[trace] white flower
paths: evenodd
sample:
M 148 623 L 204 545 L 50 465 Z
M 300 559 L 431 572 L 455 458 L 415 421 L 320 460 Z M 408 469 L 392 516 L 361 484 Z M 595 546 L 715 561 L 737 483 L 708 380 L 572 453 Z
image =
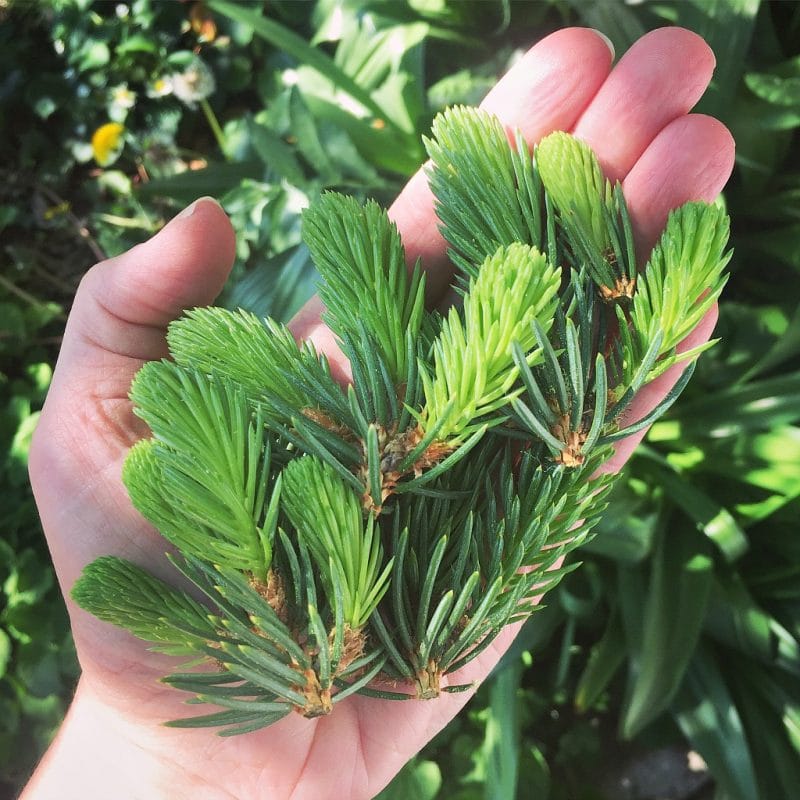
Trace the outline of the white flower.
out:
M 135 92 L 129 89 L 126 82 L 115 87 L 110 90 L 111 101 L 113 105 L 123 109 L 130 109 L 135 105 L 137 96 Z
M 158 98 L 166 96 L 172 93 L 173 89 L 171 76 L 165 76 L 157 79 L 147 86 L 147 96 L 151 98 Z
M 183 72 L 171 75 L 169 79 L 172 90 L 176 97 L 190 107 L 200 100 L 204 100 L 214 92 L 216 84 L 212 71 L 201 59 L 195 58 Z

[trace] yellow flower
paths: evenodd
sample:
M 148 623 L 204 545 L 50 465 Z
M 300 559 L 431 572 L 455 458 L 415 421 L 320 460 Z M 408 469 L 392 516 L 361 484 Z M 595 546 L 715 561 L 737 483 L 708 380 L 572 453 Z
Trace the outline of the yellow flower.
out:
M 103 125 L 94 131 L 91 142 L 93 154 L 96 162 L 101 166 L 107 166 L 115 161 L 119 154 L 122 148 L 122 136 L 125 129 L 123 125 L 115 122 L 111 122 Z

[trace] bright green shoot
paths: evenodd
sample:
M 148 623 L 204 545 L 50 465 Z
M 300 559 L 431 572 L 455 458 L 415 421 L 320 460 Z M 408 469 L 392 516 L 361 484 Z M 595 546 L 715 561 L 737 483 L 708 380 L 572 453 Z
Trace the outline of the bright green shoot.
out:
M 387 589 L 392 562 L 383 565 L 383 550 L 378 529 L 372 516 L 363 517 L 361 500 L 328 465 L 311 456 L 305 456 L 290 463 L 283 472 L 283 508 L 301 540 L 306 544 L 322 575 L 331 605 L 337 603 L 336 588 L 341 586 L 344 620 L 355 630 L 363 627 Z
M 509 405 L 519 373 L 513 359 L 512 344 L 516 341 L 527 355 L 528 363 L 533 364 L 540 355 L 532 325 L 536 319 L 546 332 L 552 326 L 561 276 L 560 270 L 549 265 L 544 255 L 534 248 L 519 244 L 500 248 L 482 264 L 477 279 L 470 280 L 468 294 L 464 297 L 463 314 L 452 308 L 433 347 L 433 376 L 424 364 L 419 365 L 426 397 L 421 419 L 424 431 L 438 425 L 437 439 L 456 445 L 482 426 L 487 415 Z M 504 417 L 498 416 L 493 423 L 500 423 Z
M 611 186 L 606 180 L 595 155 L 589 146 L 569 134 L 556 132 L 543 139 L 538 145 L 535 151 L 536 164 L 543 183 L 555 206 L 561 212 L 564 223 L 583 230 L 596 251 L 602 252 L 609 246 L 609 236 L 603 213 L 603 204 L 611 201 Z
M 271 563 L 274 532 L 274 508 L 267 508 L 265 500 L 269 485 L 271 447 L 260 415 L 252 410 L 243 391 L 226 380 L 209 378 L 198 372 L 183 370 L 168 362 L 152 362 L 139 372 L 130 393 L 156 438 L 138 443 L 131 451 L 124 466 L 123 479 L 135 506 L 176 546 L 195 555 L 226 563 L 264 579 Z
M 422 323 L 424 310 L 424 277 L 417 263 L 409 277 L 404 251 L 397 228 L 389 219 L 386 211 L 371 201 L 362 206 L 354 198 L 327 192 L 303 214 L 303 237 L 324 280 L 318 291 L 326 306 L 325 321 L 340 338 L 350 337 L 357 341 L 362 326 L 371 336 L 395 383 L 400 383 L 408 373 L 406 331 L 415 339 Z
M 729 219 L 721 208 L 703 203 L 689 203 L 670 213 L 666 228 L 653 251 L 641 277 L 631 310 L 631 319 L 636 359 L 641 360 L 660 330 L 662 337 L 658 362 L 647 378 L 651 380 L 673 363 L 695 357 L 700 353 L 696 350 L 677 355 L 674 348 L 695 328 L 719 297 L 727 281 L 724 271 L 733 251 L 725 252 L 729 234 Z
M 216 636 L 207 610 L 186 593 L 172 588 L 146 571 L 123 559 L 108 556 L 99 558 L 87 567 L 72 589 L 72 596 L 79 605 L 101 619 L 127 629 L 136 636 L 155 643 L 152 649 L 172 655 L 190 656 Z

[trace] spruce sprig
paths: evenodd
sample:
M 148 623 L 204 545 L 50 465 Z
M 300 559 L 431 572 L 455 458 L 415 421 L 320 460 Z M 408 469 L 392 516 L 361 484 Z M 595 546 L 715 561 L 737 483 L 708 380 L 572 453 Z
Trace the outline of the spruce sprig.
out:
M 719 297 L 727 281 L 724 271 L 733 253 L 725 251 L 729 235 L 729 219 L 720 207 L 692 201 L 671 212 L 666 226 L 645 267 L 630 312 L 633 345 L 635 356 L 632 362 L 641 361 L 659 331 L 661 338 L 657 363 L 648 375 L 647 380 L 651 380 L 674 363 L 695 358 L 708 345 L 678 355 L 674 349 L 695 327 Z
M 432 163 L 427 175 L 436 200 L 436 212 L 441 222 L 441 230 L 451 247 L 449 254 L 454 264 L 469 278 L 477 278 L 482 263 L 500 247 L 518 243 L 528 244 L 544 252 L 548 225 L 541 181 L 527 144 L 517 131 L 513 148 L 509 147 L 508 138 L 499 119 L 474 108 L 457 105 L 434 119 L 431 138 L 424 141 Z
M 423 308 L 424 278 L 418 263 L 411 270 L 397 230 L 379 206 L 327 193 L 304 214 L 303 235 L 321 274 L 327 321 L 350 362 L 353 382 L 344 388 L 334 380 L 327 360 L 309 344 L 298 344 L 284 325 L 243 312 L 195 308 L 168 329 L 171 360 L 146 365 L 135 378 L 130 397 L 153 436 L 132 447 L 122 474 L 134 504 L 178 551 L 170 560 L 204 599 L 202 603 L 122 559 L 106 556 L 87 566 L 72 592 L 82 607 L 185 661 L 164 682 L 219 710 L 169 723 L 181 727 L 217 727 L 224 736 L 245 733 L 272 723 L 294 709 L 309 718 L 330 713 L 353 692 L 393 699 L 425 698 L 470 687 L 445 680 L 487 648 L 505 625 L 533 614 L 536 599 L 578 564 L 568 556 L 592 535 L 613 479 L 598 472 L 614 441 L 649 424 L 666 411 L 685 385 L 702 346 L 680 354 L 677 347 L 717 299 L 726 279 L 728 220 L 718 208 L 694 202 L 673 212 L 641 275 L 637 269 L 632 226 L 621 187 L 606 180 L 591 149 L 567 134 L 551 134 L 532 151 L 520 136 L 481 111 L 459 107 L 436 117 L 427 147 L 433 162 L 428 174 L 463 301 L 444 316 Z M 676 362 L 687 365 L 675 388 L 650 414 L 631 425 L 621 421 L 642 387 Z
M 603 496 L 610 483 L 609 477 L 589 478 L 604 456 L 598 455 L 579 470 L 545 467 L 532 451 L 526 451 L 514 468 L 514 452 L 508 444 L 482 443 L 479 464 L 494 469 L 479 476 L 473 463 L 463 462 L 436 483 L 442 494 L 409 502 L 406 497 L 397 505 L 392 525 L 392 548 L 396 555 L 391 591 L 372 624 L 389 657 L 385 670 L 397 679 L 412 682 L 412 693 L 388 693 L 395 699 L 434 697 L 441 689 L 442 677 L 458 670 L 478 655 L 510 621 L 524 618 L 535 610 L 534 599 L 557 584 L 575 565 L 556 566 L 558 561 L 586 540 L 604 506 Z M 452 489 L 463 485 L 475 487 L 468 504 Z M 459 691 L 469 686 L 454 684 L 444 691 Z
M 334 470 L 312 456 L 305 456 L 291 462 L 283 472 L 283 507 L 298 536 L 307 546 L 321 574 L 330 598 L 338 591 L 342 593 L 345 623 L 352 629 L 360 629 L 366 623 L 388 587 L 388 579 L 391 569 L 391 560 L 384 564 L 380 532 L 374 516 L 363 517 L 360 499 L 338 476 Z
M 438 439 L 455 446 L 482 426 L 487 415 L 507 405 L 513 396 L 519 372 L 512 355 L 512 344 L 517 343 L 529 365 L 540 358 L 541 351 L 532 332 L 533 325 L 550 327 L 557 302 L 557 293 L 561 279 L 560 270 L 547 264 L 545 256 L 534 248 L 517 243 L 499 249 L 482 263 L 477 279 L 470 279 L 462 310 L 452 308 L 433 347 L 433 376 L 423 363 L 420 367 L 426 405 L 419 419 L 424 432 L 438 425 Z M 504 421 L 499 415 L 490 424 Z
M 271 319 L 261 320 L 251 313 L 241 310 L 234 312 L 212 307 L 191 309 L 184 317 L 170 324 L 167 339 L 171 356 L 178 365 L 229 378 L 244 389 L 251 400 L 279 399 L 296 408 L 303 408 L 312 396 L 329 413 L 341 415 L 346 409 L 340 389 L 332 379 L 326 359 L 318 355 L 310 343 L 298 344 L 287 327 Z
M 604 177 L 598 160 L 587 144 L 565 133 L 556 132 L 544 138 L 535 149 L 536 164 L 545 188 L 557 211 L 563 230 L 566 257 L 576 269 L 584 267 L 592 276 L 604 301 L 628 301 L 634 294 L 636 279 L 636 257 L 632 226 L 620 184 L 613 184 Z
M 146 571 L 126 560 L 110 556 L 104 556 L 97 559 L 85 568 L 80 580 L 73 587 L 72 596 L 79 605 L 101 619 L 126 628 L 136 636 L 155 643 L 153 650 L 173 655 L 188 656 L 214 637 L 214 629 L 206 609 L 185 592 L 172 588 Z
M 323 318 L 330 328 L 356 352 L 361 341 L 381 356 L 394 383 L 399 384 L 405 379 L 408 369 L 407 334 L 415 341 L 423 319 L 425 279 L 418 262 L 408 275 L 403 247 L 396 226 L 373 200 L 362 205 L 354 198 L 328 192 L 303 213 L 303 238 L 323 279 L 318 291 L 327 308 Z
M 138 372 L 130 393 L 139 413 L 152 429 L 154 438 L 140 441 L 132 450 L 124 466 L 123 479 L 134 505 L 175 545 L 184 552 L 217 560 L 265 579 L 272 557 L 279 488 L 270 484 L 272 444 L 260 413 L 253 411 L 242 389 L 228 380 L 209 377 L 197 371 L 183 369 L 169 362 L 151 362 Z

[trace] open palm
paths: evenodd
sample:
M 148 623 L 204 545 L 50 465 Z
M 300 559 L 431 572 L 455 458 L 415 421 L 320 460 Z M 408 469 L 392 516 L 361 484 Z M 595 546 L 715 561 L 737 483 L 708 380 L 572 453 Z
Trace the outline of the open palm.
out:
M 259 732 L 223 740 L 205 730 L 164 729 L 157 723 L 191 713 L 181 694 L 156 682 L 176 661 L 148 652 L 144 643 L 78 609 L 67 599 L 83 673 L 76 698 L 58 738 L 24 795 L 27 799 L 51 797 L 180 798 L 364 799 L 373 797 L 420 747 L 447 723 L 468 700 L 468 694 L 445 695 L 434 701 L 397 703 L 355 696 L 337 705 L 335 714 L 310 721 L 294 714 Z M 132 412 L 127 395 L 133 376 L 144 362 L 166 356 L 165 329 L 184 309 L 213 302 L 226 278 L 234 256 L 234 236 L 226 216 L 212 201 L 200 201 L 150 241 L 89 270 L 77 294 L 52 385 L 31 450 L 31 478 L 61 586 L 66 596 L 83 567 L 99 555 L 113 554 L 127 558 L 174 583 L 176 576 L 163 556 L 166 544 L 132 507 L 119 477 L 128 447 L 148 432 Z M 714 119 L 688 113 L 708 86 L 715 58 L 700 37 L 679 28 L 664 28 L 642 37 L 611 71 L 612 55 L 602 38 L 589 29 L 572 28 L 555 33 L 536 45 L 499 83 L 482 104 L 511 128 L 520 127 L 530 143 L 557 129 L 571 131 L 591 145 L 609 178 L 622 180 L 641 254 L 647 252 L 662 228 L 669 210 L 691 199 L 712 200 L 726 182 L 733 162 L 733 144 L 727 129 Z M 433 304 L 445 297 L 451 275 L 424 175 L 417 173 L 391 208 L 410 259 L 422 257 Z M 347 367 L 319 318 L 320 306 L 313 300 L 292 323 L 298 337 L 312 338 L 344 375 Z M 514 636 L 510 629 L 456 677 L 459 683 L 483 679 Z M 677 376 L 670 371 L 642 392 L 630 414 L 642 415 L 662 398 Z M 694 343 L 708 339 L 715 320 L 712 312 L 690 337 Z M 618 469 L 637 442 L 625 441 L 608 468 Z

